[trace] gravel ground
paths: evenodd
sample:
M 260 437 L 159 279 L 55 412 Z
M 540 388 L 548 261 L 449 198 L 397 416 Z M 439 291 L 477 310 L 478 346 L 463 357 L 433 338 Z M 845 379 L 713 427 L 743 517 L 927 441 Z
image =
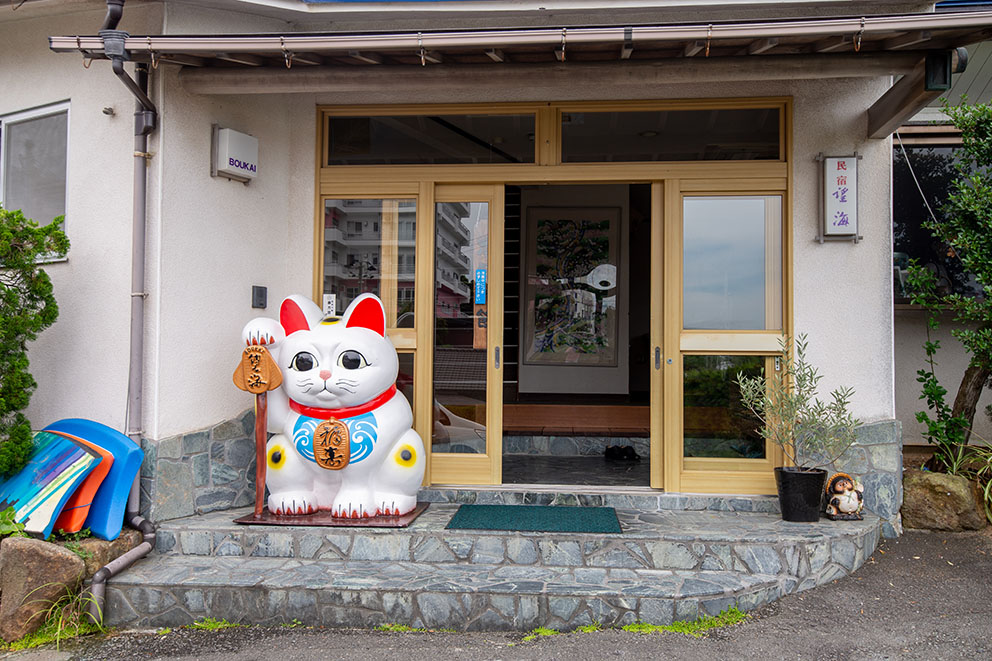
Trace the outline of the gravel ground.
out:
M 756 610 L 743 624 L 713 631 L 700 639 L 674 634 L 637 634 L 620 631 L 564 634 L 525 642 L 521 633 L 387 633 L 363 630 L 328 630 L 248 627 L 213 631 L 176 630 L 164 635 L 151 632 L 124 632 L 82 642 L 62 650 L 38 650 L 7 655 L 15 659 L 91 660 L 184 659 L 234 660 L 311 659 L 406 661 L 418 658 L 469 659 L 544 659 L 671 658 L 707 661 L 734 658 L 863 660 L 888 659 L 992 659 L 992 528 L 980 533 L 933 533 L 912 531 L 895 540 L 885 540 L 865 566 L 852 576 Z

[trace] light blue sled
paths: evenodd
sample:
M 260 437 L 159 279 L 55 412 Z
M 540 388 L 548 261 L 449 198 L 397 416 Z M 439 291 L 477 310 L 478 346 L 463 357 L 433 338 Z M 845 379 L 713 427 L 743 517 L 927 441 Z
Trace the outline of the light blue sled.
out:
M 68 438 L 42 431 L 34 434 L 32 454 L 26 466 L 17 474 L 0 485 L 0 511 L 10 506 L 15 509 L 15 521 L 25 524 L 24 531 L 40 535 L 47 540 L 63 507 L 79 485 L 101 460 L 95 453 Z
M 47 426 L 46 430 L 58 431 L 70 434 L 86 440 L 110 452 L 114 458 L 110 471 L 97 491 L 84 524 L 96 538 L 112 541 L 118 537 L 122 529 L 126 506 L 132 485 L 143 460 L 143 451 L 130 439 L 118 431 L 100 423 L 84 419 L 63 419 Z

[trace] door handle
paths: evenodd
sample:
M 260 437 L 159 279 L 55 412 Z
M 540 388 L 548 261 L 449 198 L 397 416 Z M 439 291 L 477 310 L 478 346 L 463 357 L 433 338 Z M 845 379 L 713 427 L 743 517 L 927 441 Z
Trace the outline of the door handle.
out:
M 500 347 L 496 346 L 494 350 L 495 369 L 500 369 Z
M 660 371 L 661 367 L 661 361 L 662 359 L 661 348 L 656 346 L 655 349 L 655 369 Z

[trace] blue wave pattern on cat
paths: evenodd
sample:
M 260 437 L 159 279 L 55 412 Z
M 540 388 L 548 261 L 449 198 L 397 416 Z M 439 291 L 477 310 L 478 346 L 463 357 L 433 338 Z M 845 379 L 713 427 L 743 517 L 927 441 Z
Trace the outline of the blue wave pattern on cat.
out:
M 370 455 L 378 439 L 378 423 L 373 413 L 369 412 L 357 416 L 341 419 L 348 426 L 350 442 L 350 464 L 358 463 Z M 294 426 L 293 441 L 299 453 L 310 461 L 316 462 L 313 449 L 313 439 L 316 428 L 324 420 L 300 415 Z

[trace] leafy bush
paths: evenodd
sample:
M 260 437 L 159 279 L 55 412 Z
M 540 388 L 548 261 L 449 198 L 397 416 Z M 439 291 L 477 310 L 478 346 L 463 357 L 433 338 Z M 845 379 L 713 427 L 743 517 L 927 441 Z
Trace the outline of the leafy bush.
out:
M 759 418 L 763 425 L 760 431 L 762 437 L 781 446 L 788 459 L 804 470 L 830 465 L 842 456 L 855 440 L 855 429 L 861 423 L 848 411 L 853 390 L 849 388 L 840 388 L 830 392 L 830 400 L 825 402 L 816 398 L 818 384 L 822 378 L 817 369 L 808 362 L 806 356 L 808 342 L 805 335 L 800 335 L 794 342 L 789 338 L 780 341 L 782 371 L 778 376 L 767 377 L 763 374 L 751 376 L 741 372 L 737 378 L 743 404 Z
M 31 450 L 31 424 L 21 412 L 26 407 L 37 384 L 28 371 L 27 343 L 35 339 L 39 332 L 53 324 L 59 314 L 50 278 L 38 264 L 42 257 L 64 255 L 69 247 L 68 239 L 60 227 L 62 216 L 42 228 L 18 211 L 0 209 L 0 316 L 0 479 L 16 474 L 26 463 Z
M 917 413 L 917 419 L 927 426 L 927 440 L 936 446 L 934 457 L 926 464 L 929 469 L 955 474 L 961 472 L 978 400 L 992 377 L 992 106 L 983 104 L 967 105 L 963 99 L 961 106 L 951 106 L 945 102 L 943 109 L 961 133 L 962 146 L 955 154 L 957 177 L 951 184 L 948 198 L 939 207 L 940 213 L 923 224 L 944 246 L 945 262 L 953 262 L 959 271 L 971 275 L 982 293 L 977 296 L 938 293 L 934 273 L 928 268 L 913 263 L 909 272 L 912 301 L 928 311 L 928 339 L 924 346 L 930 368 L 918 372 L 928 411 Z M 945 311 L 951 315 L 956 325 L 951 332 L 970 354 L 970 363 L 962 379 L 952 407 L 943 402 L 947 392 L 937 381 L 933 373 L 934 355 L 940 344 L 930 341 L 930 332 L 938 327 L 938 315 Z

